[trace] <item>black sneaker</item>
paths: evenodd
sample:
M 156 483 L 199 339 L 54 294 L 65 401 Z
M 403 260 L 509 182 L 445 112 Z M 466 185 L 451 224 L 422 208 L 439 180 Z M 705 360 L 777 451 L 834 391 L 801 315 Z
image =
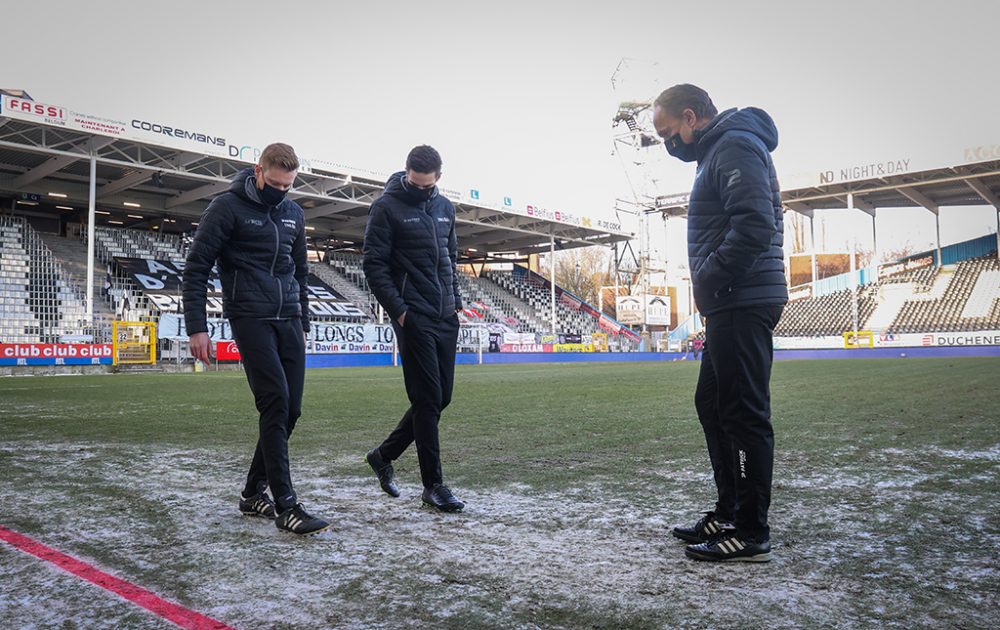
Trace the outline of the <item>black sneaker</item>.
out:
M 264 490 L 254 495 L 247 497 L 242 494 L 240 495 L 239 508 L 242 514 L 249 516 L 257 516 L 272 519 L 276 518 L 276 509 L 273 501 Z
M 751 540 L 741 535 L 733 528 L 727 528 L 721 535 L 708 542 L 687 546 L 685 550 L 687 557 L 702 561 L 727 562 L 769 562 L 771 558 L 771 548 L 768 540 L 760 543 Z
M 696 522 L 694 526 L 689 528 L 681 527 L 675 527 L 672 531 L 672 535 L 681 540 L 692 543 L 697 543 L 708 542 L 714 537 L 720 534 L 726 528 L 731 526 L 730 522 L 718 519 L 713 511 L 704 512 L 704 516 Z
M 379 481 L 380 486 L 384 492 L 393 497 L 399 497 L 400 493 L 394 481 L 394 471 L 391 463 L 385 462 L 382 458 L 377 447 L 366 453 L 365 460 L 375 473 Z
M 431 488 L 424 488 L 422 495 L 422 500 L 424 504 L 428 505 L 444 512 L 459 512 L 463 510 L 465 506 L 463 502 L 456 498 L 448 487 L 442 484 L 436 484 Z
M 301 503 L 300 503 L 278 515 L 275 521 L 276 527 L 281 530 L 301 535 L 310 535 L 318 533 L 328 528 L 330 523 L 322 519 L 311 516 L 304 509 Z

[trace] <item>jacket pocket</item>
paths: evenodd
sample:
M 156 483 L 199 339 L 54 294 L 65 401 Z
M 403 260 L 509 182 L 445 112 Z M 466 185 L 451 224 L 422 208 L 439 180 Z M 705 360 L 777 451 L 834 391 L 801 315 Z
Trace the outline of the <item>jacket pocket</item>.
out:
M 235 303 L 237 299 L 238 292 L 238 288 L 239 270 L 234 270 L 233 285 L 231 293 L 232 301 Z
M 405 288 L 407 284 L 408 278 L 408 272 L 406 272 L 403 279 L 400 290 L 400 297 L 405 299 Z

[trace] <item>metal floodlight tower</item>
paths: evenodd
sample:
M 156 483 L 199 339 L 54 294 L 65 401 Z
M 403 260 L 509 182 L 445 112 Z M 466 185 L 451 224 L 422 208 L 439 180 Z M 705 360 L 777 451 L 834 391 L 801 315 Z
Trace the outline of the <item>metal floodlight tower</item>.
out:
M 648 162 L 647 149 L 662 144 L 661 140 L 650 130 L 653 100 L 625 100 L 620 102 L 612 119 L 613 137 L 613 151 L 618 157 L 632 193 L 632 199 L 617 199 L 615 207 L 616 216 L 623 213 L 639 217 L 639 234 L 638 277 L 630 279 L 630 294 L 637 286 L 644 302 L 649 292 L 650 274 L 653 270 L 650 264 L 650 241 L 648 214 L 656 209 L 656 193 L 648 189 L 655 182 L 655 178 L 645 172 Z M 627 60 L 622 60 L 611 79 L 612 86 L 616 87 L 627 67 Z M 616 248 L 616 286 L 618 282 L 617 266 L 619 262 Z M 643 332 L 648 331 L 644 316 L 642 328 Z

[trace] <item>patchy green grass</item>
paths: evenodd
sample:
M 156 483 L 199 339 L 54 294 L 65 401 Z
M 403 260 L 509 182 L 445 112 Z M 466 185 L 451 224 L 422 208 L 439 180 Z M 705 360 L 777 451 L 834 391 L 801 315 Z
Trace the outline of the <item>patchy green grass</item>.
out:
M 464 515 L 436 515 L 420 508 L 418 470 L 412 449 L 396 466 L 405 495 L 396 501 L 380 494 L 361 457 L 390 431 L 406 407 L 400 371 L 390 368 L 313 370 L 308 373 L 303 417 L 292 439 L 293 477 L 307 508 L 334 521 L 331 533 L 302 541 L 279 533 L 265 521 L 239 518 L 234 506 L 256 430 L 251 396 L 242 373 L 131 375 L 0 379 L 0 465 L 8 495 L 0 511 L 0 522 L 237 627 L 700 627 L 986 627 L 1000 623 L 1000 526 L 1000 359 L 910 359 L 780 362 L 774 367 L 773 400 L 777 446 L 772 521 L 775 561 L 765 566 L 713 566 L 689 562 L 668 530 L 713 503 L 707 457 L 692 402 L 697 363 L 459 366 L 454 402 L 441 420 L 445 478 L 470 505 Z M 38 619 L 38 627 L 123 627 L 158 621 L 2 545 L 0 561 L 13 579 L 0 580 L 0 620 Z

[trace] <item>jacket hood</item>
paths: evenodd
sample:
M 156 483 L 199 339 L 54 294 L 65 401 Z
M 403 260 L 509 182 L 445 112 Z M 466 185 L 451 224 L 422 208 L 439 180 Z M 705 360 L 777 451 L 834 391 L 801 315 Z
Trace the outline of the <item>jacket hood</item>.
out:
M 762 141 L 769 152 L 773 152 L 778 144 L 778 133 L 775 123 L 768 113 L 754 106 L 741 109 L 733 108 L 720 113 L 703 131 L 698 143 L 699 158 L 725 133 L 729 131 L 744 131 L 754 134 Z
M 261 201 L 257 193 L 256 182 L 253 167 L 244 169 L 236 174 L 229 187 L 228 191 L 236 195 L 245 201 L 262 207 L 266 206 Z
M 410 195 L 408 188 L 405 182 L 405 171 L 400 171 L 391 175 L 385 185 L 384 192 L 387 194 L 407 203 L 414 203 L 413 199 Z M 430 198 L 433 199 L 438 196 L 438 189 L 436 184 Z

